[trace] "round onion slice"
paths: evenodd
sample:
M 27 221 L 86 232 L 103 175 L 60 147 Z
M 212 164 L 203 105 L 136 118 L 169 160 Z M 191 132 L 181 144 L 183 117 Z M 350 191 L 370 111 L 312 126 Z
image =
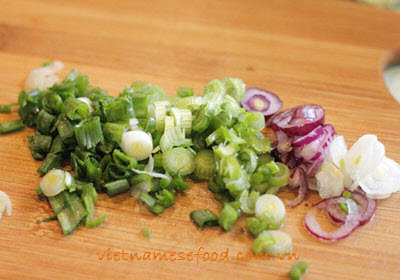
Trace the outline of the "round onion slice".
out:
M 298 194 L 296 198 L 294 200 L 288 201 L 287 199 L 286 203 L 291 207 L 294 207 L 302 203 L 304 200 L 306 196 L 308 189 L 308 184 L 306 176 L 306 174 L 303 169 L 303 168 L 299 167 L 295 167 L 291 172 L 289 179 L 289 187 L 293 189 L 295 188 L 299 188 Z
M 286 110 L 278 114 L 273 117 L 271 125 L 272 129 L 276 131 L 281 130 L 287 134 L 294 136 L 303 136 L 307 134 L 320 125 L 324 124 L 325 112 L 323 108 L 317 105 L 307 104 L 309 105 L 302 105 L 292 108 Z
M 361 215 L 359 227 L 369 222 L 372 218 L 376 210 L 377 203 L 375 199 L 368 198 L 365 194 L 357 191 L 352 193 L 352 198 L 361 208 Z M 344 223 L 346 219 L 347 215 L 345 212 L 340 209 L 338 205 L 333 205 L 333 204 L 327 207 L 327 211 L 332 220 L 338 223 Z
M 316 204 L 310 211 L 306 213 L 304 221 L 305 226 L 308 231 L 315 237 L 321 240 L 330 241 L 338 241 L 347 237 L 360 225 L 361 214 L 359 210 L 353 210 L 349 206 L 349 213 L 346 218 L 343 224 L 337 229 L 333 231 L 328 232 L 322 229 L 316 218 L 316 212 L 320 210 L 327 211 L 327 208 L 332 207 L 331 205 L 338 205 L 338 203 L 350 203 L 353 201 L 351 199 L 343 197 L 336 197 L 324 200 L 323 200 Z
M 275 94 L 262 89 L 256 88 L 248 88 L 246 91 L 244 96 L 241 102 L 241 104 L 246 110 L 251 111 L 259 111 L 267 118 L 279 111 L 282 106 L 282 102 L 279 97 Z

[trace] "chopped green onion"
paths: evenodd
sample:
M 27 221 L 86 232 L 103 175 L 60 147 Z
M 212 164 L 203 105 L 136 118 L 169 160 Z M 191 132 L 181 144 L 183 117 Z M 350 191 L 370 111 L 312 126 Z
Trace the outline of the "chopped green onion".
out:
M 340 202 L 339 205 L 338 203 L 340 209 L 347 214 L 349 213 L 349 210 L 347 204 L 345 203 Z
M 44 157 L 50 150 L 51 149 L 52 137 L 50 136 L 36 134 L 33 136 L 28 136 L 28 141 L 31 152 L 33 157 L 37 160 L 42 160 Z
M 88 117 L 89 113 L 89 108 L 87 104 L 75 98 L 71 97 L 69 97 L 69 98 L 65 100 L 63 104 L 61 109 L 63 114 L 64 114 L 72 121 L 80 121 Z
M 120 180 L 115 181 L 104 184 L 104 188 L 108 196 L 112 197 L 122 193 L 127 192 L 130 188 L 130 186 L 128 180 L 124 179 L 120 179 Z
M 163 153 L 164 152 L 165 152 L 171 148 L 178 145 L 182 144 L 185 139 L 185 135 L 184 131 L 181 128 L 177 127 L 167 129 L 161 137 L 160 142 L 160 147 Z
M 170 207 L 174 204 L 175 200 L 175 195 L 166 189 L 162 189 L 159 193 L 156 194 L 156 198 L 158 203 L 162 205 L 162 206 L 166 208 Z
M 24 125 L 22 120 L 14 120 L 16 121 L 3 122 L 5 123 L 0 123 L 0 134 L 5 134 L 21 130 L 24 128 Z
M 206 209 L 202 209 L 204 210 L 197 210 L 193 211 L 190 213 L 190 217 L 194 223 L 195 222 L 198 225 L 200 229 L 204 229 L 205 227 L 214 226 L 218 225 L 218 218 L 216 214 L 210 210 Z
M 115 163 L 118 168 L 122 170 L 129 170 L 133 168 L 136 168 L 137 164 L 137 161 L 133 158 L 128 156 L 117 149 L 116 148 L 113 152 L 112 156 Z
M 347 198 L 351 198 L 352 197 L 352 193 L 348 191 L 344 191 L 342 196 Z
M 214 155 L 213 151 L 209 150 L 201 150 L 196 154 L 195 159 L 195 166 L 194 173 L 198 178 L 203 179 L 209 179 L 211 176 L 215 171 L 215 167 Z
M 57 154 L 61 154 L 65 153 L 66 149 L 66 148 L 63 143 L 62 139 L 58 134 L 53 140 L 51 145 L 50 152 L 50 153 Z
M 268 225 L 268 229 L 276 229 L 280 228 L 284 220 L 286 212 L 285 207 L 283 203 L 277 196 L 270 194 L 264 194 L 257 199 L 255 207 L 255 216 L 261 220 L 266 221 Z
M 268 254 L 268 256 L 273 257 L 283 256 L 286 254 L 291 253 L 293 249 L 291 237 L 287 234 L 283 232 L 276 230 L 267 230 L 260 233 L 253 243 L 253 249 L 254 253 L 259 254 L 259 253 Z
M 77 141 L 80 147 L 90 149 L 95 146 L 99 143 L 104 140 L 103 134 L 99 117 L 92 117 L 94 118 L 86 119 L 84 120 L 77 125 L 75 127 L 75 133 Z
M 221 81 L 225 89 L 226 93 L 234 98 L 237 102 L 241 101 L 243 97 L 245 92 L 246 86 L 242 80 L 237 78 L 223 78 Z
M 240 177 L 236 180 L 225 178 L 223 180 L 227 189 L 228 189 L 231 195 L 235 197 L 239 196 L 242 192 L 250 187 L 250 184 L 248 180 L 248 176 L 245 170 L 242 169 L 238 172 Z
M 151 238 L 151 233 L 150 229 L 146 228 L 142 228 L 144 229 L 141 229 L 141 232 L 144 237 L 148 240 L 152 239 Z
M 200 106 L 199 110 L 194 114 L 194 116 L 192 124 L 192 129 L 197 132 L 199 133 L 203 133 L 209 126 L 211 122 L 211 118 L 208 116 L 206 114 L 205 106 Z
M 238 218 L 238 211 L 231 206 L 231 205 L 227 203 L 221 212 L 218 221 L 220 226 L 226 231 L 230 231 L 233 225 L 236 221 Z
M 192 96 L 194 95 L 193 89 L 188 87 L 179 87 L 177 91 L 177 95 L 182 98 Z
M 195 167 L 194 158 L 193 154 L 188 150 L 184 148 L 173 148 L 163 153 L 163 166 L 166 171 L 172 175 L 177 175 L 178 173 L 183 176 L 190 174 L 194 171 Z
M 136 196 L 137 196 L 142 192 L 148 193 L 148 192 L 152 191 L 153 188 L 152 177 L 147 174 L 138 174 L 134 176 L 133 176 L 128 179 L 129 183 L 132 188 L 132 190 L 131 195 Z
M 246 163 L 245 168 L 246 171 L 251 174 L 252 173 L 256 170 L 257 166 L 257 162 L 258 158 L 256 153 L 251 149 L 249 148 L 248 148 L 241 150 L 239 153 L 239 158 L 242 162 Z
M 255 208 L 256 202 L 259 197 L 259 192 L 253 191 L 250 192 L 250 195 L 248 190 L 244 190 L 240 196 L 239 201 L 241 205 L 240 206 L 241 209 L 244 213 L 249 214 L 254 214 L 255 212 Z
M 308 268 L 308 263 L 304 262 L 300 262 L 293 264 L 289 273 L 289 276 L 291 280 L 300 280 L 302 279 L 302 275 L 307 272 Z
M 101 103 L 102 105 L 103 114 L 108 122 L 113 122 L 123 120 L 128 120 L 128 119 L 136 117 L 136 116 L 133 105 L 130 99 L 125 97 L 121 97 L 116 99 L 106 101 Z
M 156 204 L 156 199 L 146 192 L 141 192 L 139 196 L 140 201 L 144 204 L 150 208 L 154 207 Z
M 257 237 L 260 233 L 267 229 L 267 222 L 259 219 L 255 217 L 250 217 L 246 219 L 246 225 L 248 230 L 253 237 Z
M 75 193 L 71 193 L 64 191 L 54 196 L 48 197 L 49 202 L 53 209 L 62 228 L 64 234 L 69 234 L 73 232 L 80 224 L 87 214 L 85 208 L 78 197 Z
M 122 139 L 121 146 L 123 152 L 129 156 L 134 158 L 139 161 L 146 159 L 151 155 L 153 148 L 153 143 L 152 139 L 151 134 L 147 133 L 143 131 L 135 130 L 137 131 L 130 131 L 126 132 L 122 135 Z
M 7 104 L 8 105 L 4 104 L 0 104 L 0 113 L 11 113 L 11 105 Z
M 62 158 L 61 155 L 58 154 L 48 153 L 45 158 L 41 165 L 37 170 L 37 172 L 41 175 L 39 176 L 43 176 L 48 172 L 53 169 L 61 167 L 62 162 Z
M 129 125 L 126 123 L 118 122 L 120 123 L 116 123 L 106 122 L 103 127 L 103 131 L 105 139 L 113 143 L 115 143 L 119 145 L 121 144 L 123 134 L 127 131 Z
M 178 174 L 173 178 L 173 182 L 174 182 L 176 186 L 178 191 L 181 192 L 182 192 L 190 188 L 190 187 L 183 179 L 180 174 Z
M 148 95 L 142 92 L 135 92 L 130 95 L 132 100 L 133 108 L 134 106 L 134 111 L 136 115 L 137 118 L 145 118 L 147 117 L 148 109 Z
M 216 173 L 214 173 L 209 179 L 208 188 L 211 192 L 216 193 L 221 193 L 225 191 L 226 191 L 225 184 L 222 177 L 221 177 Z
M 276 162 L 276 164 L 279 168 L 279 171 L 271 176 L 269 182 L 270 185 L 273 186 L 279 187 L 284 186 L 288 184 L 289 180 L 290 171 L 288 167 L 282 163 L 278 162 Z

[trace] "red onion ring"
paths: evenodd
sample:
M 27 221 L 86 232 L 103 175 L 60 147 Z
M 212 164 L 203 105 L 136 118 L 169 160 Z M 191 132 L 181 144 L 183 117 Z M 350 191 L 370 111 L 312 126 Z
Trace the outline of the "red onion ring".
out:
M 258 111 L 263 114 L 265 118 L 268 118 L 274 114 L 279 111 L 282 106 L 282 102 L 279 97 L 275 94 L 262 89 L 256 88 L 248 88 L 245 93 L 243 98 L 241 102 L 242 107 L 249 111 Z
M 368 198 L 365 194 L 358 191 L 354 191 L 351 198 L 361 207 L 361 211 L 360 226 L 364 225 L 370 221 L 374 215 L 377 205 L 377 201 L 374 199 Z M 326 209 L 332 220 L 338 223 L 344 223 L 346 219 L 347 215 L 344 211 L 342 211 L 338 205 L 332 205 Z
M 281 130 L 282 131 L 289 135 L 296 136 L 303 136 L 307 134 L 320 125 L 324 124 L 325 112 L 323 108 L 317 105 L 310 104 L 306 105 L 302 105 L 292 108 L 286 110 L 281 112 L 273 117 L 271 124 L 272 129 L 275 131 Z
M 311 210 L 307 212 L 304 219 L 304 223 L 306 228 L 311 235 L 321 240 L 328 241 L 332 242 L 341 240 L 349 236 L 360 224 L 361 215 L 360 210 L 352 211 L 347 215 L 345 220 L 343 224 L 337 229 L 333 231 L 329 232 L 322 229 L 316 218 L 315 212 L 319 210 L 327 211 L 327 208 L 332 207 L 331 205 L 337 205 L 340 203 L 345 203 L 352 199 L 341 197 L 334 197 L 327 199 L 323 200 L 316 204 Z
M 304 200 L 307 194 L 308 190 L 308 184 L 306 176 L 306 174 L 303 169 L 304 168 L 298 167 L 294 167 L 291 171 L 289 179 L 289 185 L 290 189 L 299 188 L 298 194 L 296 198 L 293 200 L 288 201 L 287 199 L 286 203 L 291 207 L 294 207 L 302 203 Z

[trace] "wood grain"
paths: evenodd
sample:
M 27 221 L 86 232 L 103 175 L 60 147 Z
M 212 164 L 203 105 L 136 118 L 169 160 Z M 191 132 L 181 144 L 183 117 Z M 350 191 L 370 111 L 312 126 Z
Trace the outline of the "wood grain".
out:
M 59 59 L 65 62 L 67 70 L 75 67 L 89 75 L 91 82 L 116 94 L 125 86 L 135 80 L 156 82 L 172 95 L 178 86 L 193 86 L 198 93 L 206 82 L 214 78 L 229 76 L 241 77 L 248 86 L 258 86 L 278 93 L 284 103 L 285 108 L 303 103 L 318 103 L 326 109 L 326 119 L 351 144 L 362 134 L 373 133 L 385 144 L 387 155 L 400 163 L 400 107 L 386 90 L 381 76 L 383 59 L 399 45 L 400 31 L 400 16 L 396 13 L 343 1 L 260 1 L 213 1 L 209 0 L 183 1 L 120 1 L 0 0 L 0 103 L 13 102 L 30 70 L 51 59 Z M 196 184 L 159 218 L 150 214 L 134 199 L 127 194 L 112 199 L 101 194 L 97 214 L 108 213 L 108 223 L 96 229 L 82 228 L 70 236 L 63 236 L 57 223 L 36 224 L 36 219 L 53 215 L 47 202 L 38 200 L 34 190 L 41 180 L 35 172 L 40 164 L 31 158 L 26 139 L 34 130 L 28 129 L 22 132 L 0 137 L 0 189 L 8 193 L 13 203 L 14 214 L 0 220 L 0 279 L 148 279 L 284 279 L 294 260 L 210 261 L 151 261 L 99 260 L 97 255 L 110 248 L 111 252 L 177 252 L 196 252 L 200 246 L 203 252 L 223 252 L 228 248 L 230 257 L 251 251 L 252 239 L 243 229 L 243 219 L 227 234 L 216 228 L 200 231 L 190 222 L 189 213 L 194 209 L 207 207 L 216 211 L 221 210 L 204 184 Z M 294 209 L 289 209 L 283 230 L 293 236 L 295 253 L 301 260 L 309 262 L 310 272 L 305 279 L 400 279 L 400 192 L 380 202 L 374 220 L 341 242 L 332 244 L 322 243 L 309 236 L 302 225 L 304 214 L 319 197 L 314 193 L 306 203 Z M 152 240 L 147 242 L 139 233 L 144 226 L 152 229 Z M 10 115 L 0 115 L 0 122 L 19 118 L 15 112 Z M 292 198 L 295 194 L 282 192 L 282 199 Z

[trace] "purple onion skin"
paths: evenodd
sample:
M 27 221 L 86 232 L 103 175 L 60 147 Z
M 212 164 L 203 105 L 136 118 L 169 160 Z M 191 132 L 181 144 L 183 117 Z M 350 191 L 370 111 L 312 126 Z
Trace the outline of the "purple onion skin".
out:
M 281 108 L 283 104 L 279 96 L 273 93 L 263 89 L 254 87 L 249 87 L 251 88 L 247 88 L 244 96 L 241 102 L 242 107 L 249 111 L 257 111 L 261 112 L 264 116 L 267 121 L 271 116 L 272 116 L 278 112 Z M 258 110 L 253 106 L 252 102 L 255 97 L 256 99 L 258 95 L 260 99 L 262 98 L 266 101 L 269 105 L 262 110 Z

